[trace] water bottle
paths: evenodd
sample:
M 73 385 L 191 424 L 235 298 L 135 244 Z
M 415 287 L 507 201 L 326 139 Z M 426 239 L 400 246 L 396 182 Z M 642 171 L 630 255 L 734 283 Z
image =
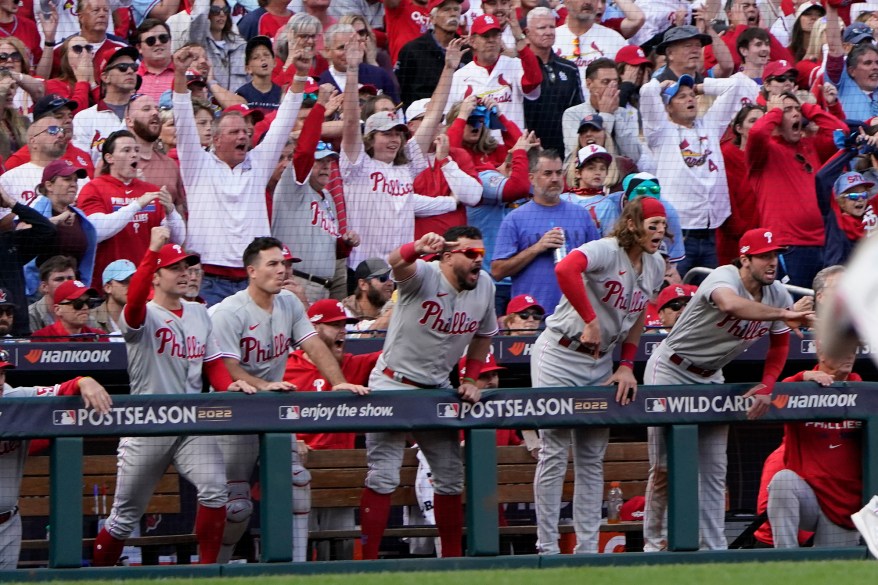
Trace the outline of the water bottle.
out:
M 562 238 L 562 245 L 559 247 L 553 250 L 554 263 L 559 263 L 567 255 L 566 242 L 564 231 L 562 227 L 554 227 L 553 229 L 560 231 Z
M 607 520 L 608 524 L 618 524 L 620 521 L 620 511 L 623 504 L 623 494 L 618 481 L 613 481 L 607 495 L 608 507 L 608 511 Z

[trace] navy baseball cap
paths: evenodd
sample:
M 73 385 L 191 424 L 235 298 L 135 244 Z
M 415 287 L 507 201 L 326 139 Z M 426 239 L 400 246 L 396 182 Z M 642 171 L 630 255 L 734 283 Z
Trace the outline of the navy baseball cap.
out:
M 843 35 L 843 42 L 851 44 L 858 44 L 867 40 L 871 41 L 873 38 L 873 32 L 871 28 L 863 23 L 855 22 L 845 27 Z

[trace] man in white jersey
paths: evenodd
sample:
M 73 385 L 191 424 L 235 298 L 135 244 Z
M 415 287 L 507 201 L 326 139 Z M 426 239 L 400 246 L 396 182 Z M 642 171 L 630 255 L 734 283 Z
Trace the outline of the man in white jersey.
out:
M 624 38 L 617 32 L 598 23 L 598 10 L 602 0 L 566 0 L 565 5 L 568 11 L 566 22 L 557 28 L 555 42 L 553 47 L 556 54 L 575 63 L 580 70 L 580 77 L 583 84 L 582 88 L 587 100 L 587 89 L 585 85 L 587 65 L 600 58 L 615 59 L 617 52 L 627 44 Z
M 127 347 L 131 393 L 137 395 L 153 395 L 196 394 L 202 391 L 202 370 L 214 388 L 231 391 L 256 392 L 246 381 L 232 381 L 223 362 L 207 311 L 203 305 L 183 300 L 188 286 L 188 268 L 198 262 L 198 256 L 187 253 L 177 244 L 166 244 L 170 236 L 168 228 L 160 226 L 152 228 L 149 248 L 130 282 L 128 297 L 119 326 Z M 111 512 L 94 545 L 94 566 L 116 565 L 126 539 L 135 528 L 147 506 L 155 486 L 172 461 L 180 474 L 197 487 L 198 503 L 195 526 L 201 564 L 216 563 L 226 517 L 227 490 L 222 454 L 214 438 L 202 436 L 175 435 L 163 437 L 122 437 L 119 444 L 116 491 Z M 147 302 L 151 283 L 154 290 L 154 299 Z
M 464 401 L 477 402 L 481 397 L 476 382 L 498 328 L 494 305 L 494 283 L 481 268 L 485 248 L 479 230 L 469 226 L 458 226 L 448 230 L 443 237 L 432 232 L 393 251 L 388 259 L 398 286 L 399 297 L 390 324 L 383 352 L 370 376 L 369 386 L 374 389 L 452 389 L 448 374 L 466 352 L 466 375 L 456 392 Z M 433 471 L 436 519 L 444 557 L 461 556 L 463 468 L 457 430 L 412 432 Z M 398 484 L 406 437 L 405 432 L 379 432 L 366 434 L 368 469 L 360 510 L 364 559 L 376 559 L 390 509 L 391 497 Z M 417 259 L 426 254 L 438 254 L 438 262 L 427 263 Z
M 369 391 L 361 386 L 346 383 L 337 361 L 316 333 L 301 302 L 292 292 L 283 289 L 285 270 L 284 244 L 274 237 L 258 237 L 251 242 L 243 253 L 243 262 L 249 277 L 248 287 L 217 304 L 210 311 L 221 356 L 233 379 L 244 381 L 260 391 L 290 391 L 296 388 L 283 380 L 287 360 L 291 346 L 301 346 L 332 385 L 332 390 L 350 390 L 358 394 L 365 394 Z M 249 482 L 259 454 L 258 435 L 229 435 L 216 438 L 224 457 L 229 496 L 226 527 L 219 562 L 228 562 L 239 539 L 247 529 L 253 509 Z M 310 474 L 303 466 L 297 452 L 295 435 L 292 436 L 293 526 L 294 535 L 293 560 L 304 562 L 306 558 L 310 504 Z
M 22 533 L 21 519 L 18 513 L 18 501 L 21 482 L 28 450 L 28 441 L 12 440 L 0 440 L 0 520 L 0 569 L 16 569 L 19 557 Z M 0 349 L 0 397 L 58 396 L 62 395 L 81 394 L 86 408 L 93 408 L 98 412 L 104 414 L 110 411 L 112 400 L 103 387 L 90 377 L 81 377 L 50 387 L 20 387 L 14 388 L 6 384 L 6 371 L 14 368 L 6 351 Z
M 588 242 L 575 249 L 557 265 L 555 271 L 563 295 L 556 311 L 547 319 L 546 328 L 534 344 L 531 365 L 532 388 L 616 385 L 615 400 L 623 405 L 630 403 L 636 391 L 636 380 L 633 374 L 633 361 L 642 331 L 647 303 L 657 295 L 664 278 L 664 261 L 657 252 L 667 229 L 666 210 L 657 199 L 642 197 L 626 206 L 610 237 Z M 569 449 L 573 445 L 575 484 L 573 500 L 573 521 L 577 539 L 575 553 L 597 553 L 604 485 L 603 461 L 609 437 L 609 428 L 584 427 L 571 429 L 540 429 L 541 445 L 534 483 L 538 535 L 537 546 L 540 555 L 560 554 L 558 524 Z M 622 342 L 621 361 L 613 374 L 613 349 Z
M 762 380 L 743 396 L 753 399 L 747 415 L 752 419 L 760 417 L 768 411 L 772 389 L 783 368 L 788 352 L 790 327 L 795 329 L 813 320 L 813 312 L 791 311 L 792 298 L 780 282 L 776 281 L 779 254 L 786 249 L 776 242 L 771 231 L 762 227 L 746 231 L 739 243 L 740 255 L 733 264 L 717 268 L 704 280 L 669 334 L 649 358 L 644 377 L 646 384 L 721 384 L 724 380 L 721 369 L 766 334 L 770 334 L 770 346 L 764 365 Z M 699 427 L 699 522 L 702 549 L 727 549 L 724 527 L 728 424 Z M 647 494 L 644 527 L 645 551 L 660 550 L 667 545 L 662 542 L 661 529 L 667 505 L 665 498 Z M 667 458 L 663 428 L 649 428 L 650 466 L 666 467 Z

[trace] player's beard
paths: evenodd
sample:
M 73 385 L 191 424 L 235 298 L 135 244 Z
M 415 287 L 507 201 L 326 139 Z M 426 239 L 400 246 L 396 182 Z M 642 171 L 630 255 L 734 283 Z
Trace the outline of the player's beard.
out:
M 467 269 L 461 266 L 456 266 L 454 269 L 454 275 L 458 282 L 458 286 L 460 290 L 474 290 L 478 284 L 478 278 L 474 281 L 470 282 L 469 278 L 471 274 L 471 269 Z
M 161 131 L 161 125 L 157 132 L 151 131 L 148 125 L 139 120 L 135 120 L 133 123 L 132 130 L 134 134 L 143 140 L 149 143 L 153 143 L 159 138 Z

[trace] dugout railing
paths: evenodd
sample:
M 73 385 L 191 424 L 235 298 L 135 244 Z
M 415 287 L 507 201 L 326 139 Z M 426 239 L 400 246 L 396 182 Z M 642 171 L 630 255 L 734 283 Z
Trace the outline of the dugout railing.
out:
M 265 563 L 289 563 L 292 545 L 289 527 L 292 505 L 289 453 L 289 432 L 402 430 L 450 428 L 466 430 L 465 456 L 472 464 L 466 466 L 466 490 L 467 556 L 492 557 L 499 555 L 498 510 L 494 494 L 497 482 L 494 428 L 660 425 L 668 428 L 669 502 L 669 550 L 678 552 L 698 550 L 698 521 L 692 503 L 697 501 L 697 425 L 745 422 L 748 402 L 742 398 L 748 384 L 641 387 L 636 403 L 625 407 L 617 406 L 606 388 L 501 389 L 486 392 L 480 405 L 462 404 L 451 391 L 379 391 L 363 398 L 345 393 L 268 393 L 256 395 L 220 394 L 149 396 L 115 396 L 112 414 L 101 416 L 83 409 L 78 397 L 3 398 L 0 404 L 0 438 L 8 440 L 38 437 L 51 437 L 51 468 L 49 568 L 81 568 L 83 515 L 82 498 L 69 496 L 82 492 L 83 437 L 104 436 L 152 436 L 182 434 L 260 434 L 261 449 L 261 560 Z M 827 389 L 809 383 L 777 384 L 767 421 L 814 420 L 863 420 L 863 502 L 878 490 L 878 383 L 837 384 Z M 96 577 L 105 568 L 71 572 Z M 319 564 L 327 571 L 345 570 L 336 563 Z M 646 563 L 654 555 L 610 555 L 616 557 L 640 557 Z M 867 555 L 864 547 L 854 555 Z M 355 562 L 360 568 L 371 563 Z

